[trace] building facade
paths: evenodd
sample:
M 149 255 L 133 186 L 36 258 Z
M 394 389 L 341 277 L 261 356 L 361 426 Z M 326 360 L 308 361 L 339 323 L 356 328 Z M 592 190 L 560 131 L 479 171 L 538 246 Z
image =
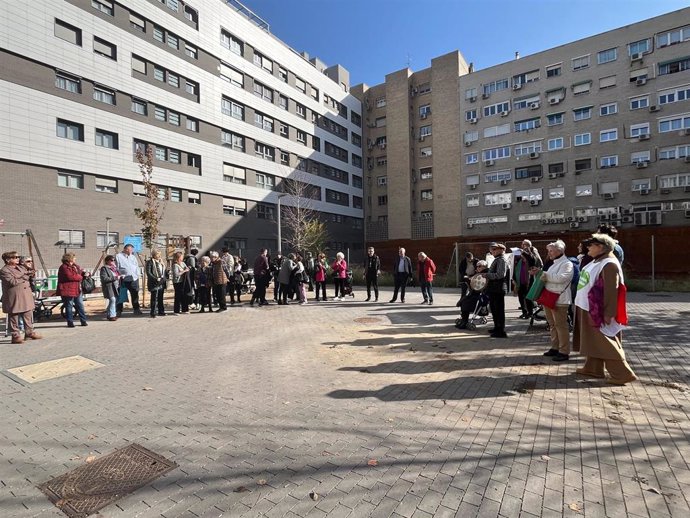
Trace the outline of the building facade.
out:
M 134 153 L 151 145 L 154 151 L 154 180 L 165 210 L 160 232 L 172 236 L 189 236 L 203 250 L 228 246 L 235 253 L 252 256 L 262 247 L 277 250 L 276 208 L 285 179 L 291 178 L 306 186 L 310 205 L 328 225 L 331 251 L 363 249 L 361 102 L 349 92 L 348 71 L 338 65 L 328 67 L 319 60 L 294 51 L 271 34 L 266 23 L 237 1 L 199 0 L 61 0 L 39 3 L 22 0 L 6 4 L 0 30 L 0 82 L 3 92 L 0 102 L 0 216 L 4 231 L 32 230 L 49 267 L 57 265 L 64 247 L 76 251 L 83 266 L 95 260 L 107 241 L 123 242 L 125 236 L 140 233 L 141 225 L 133 210 L 144 205 L 142 179 Z M 282 205 L 294 204 L 294 197 L 284 196 Z
M 457 52 L 434 59 L 430 68 L 414 73 L 406 69 L 388 75 L 384 84 L 374 86 L 358 85 L 352 91 L 362 99 L 365 116 L 365 224 L 368 242 L 376 242 L 379 248 L 392 248 L 395 244 L 423 240 L 418 246 L 450 248 L 451 243 L 504 239 L 518 242 L 525 236 L 546 239 L 562 235 L 590 232 L 600 223 L 610 223 L 620 228 L 623 235 L 674 239 L 690 225 L 690 9 L 684 9 L 555 48 L 475 72 Z M 640 253 L 637 258 L 649 262 L 649 255 Z

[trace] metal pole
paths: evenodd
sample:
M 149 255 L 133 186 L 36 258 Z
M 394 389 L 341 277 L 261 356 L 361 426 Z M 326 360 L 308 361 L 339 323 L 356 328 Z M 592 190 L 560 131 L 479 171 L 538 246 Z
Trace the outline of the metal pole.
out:
M 651 237 L 651 270 L 652 288 L 652 292 L 656 292 L 655 283 L 655 237 L 653 234 Z
M 105 245 L 106 253 L 108 249 L 110 244 L 110 223 L 111 217 L 106 217 L 106 241 Z
M 277 201 L 277 248 L 276 252 L 282 252 L 281 244 L 282 240 L 281 231 L 281 197 L 283 196 L 278 196 Z

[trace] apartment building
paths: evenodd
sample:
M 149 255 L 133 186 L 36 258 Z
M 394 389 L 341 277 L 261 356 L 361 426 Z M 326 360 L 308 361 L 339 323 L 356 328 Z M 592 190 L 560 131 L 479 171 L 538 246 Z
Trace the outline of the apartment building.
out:
M 429 69 L 413 73 L 406 69 L 387 75 L 385 83 L 371 87 L 358 84 L 352 91 L 362 99 L 365 122 L 365 224 L 368 239 L 382 249 L 402 243 L 447 251 L 452 243 L 499 239 L 519 241 L 525 236 L 544 239 L 562 236 L 573 240 L 603 222 L 613 223 L 634 241 L 646 242 L 652 232 L 660 239 L 676 237 L 690 228 L 690 9 L 684 9 L 578 41 L 477 71 L 456 52 L 434 59 Z
M 288 177 L 304 184 L 311 206 L 329 226 L 331 251 L 363 249 L 361 102 L 349 92 L 349 72 L 338 64 L 328 67 L 318 59 L 294 51 L 270 33 L 268 24 L 236 0 L 56 0 L 38 3 L 21 0 L 5 4 L 0 25 L 0 83 L 3 93 L 0 102 L 0 214 L 6 231 L 33 230 L 48 265 L 57 265 L 64 247 L 76 251 L 82 264 L 94 263 L 106 241 L 122 242 L 126 236 L 140 233 L 141 224 L 133 210 L 143 205 L 143 186 L 134 152 L 151 145 L 154 150 L 154 177 L 164 209 L 161 231 L 170 236 L 189 236 L 203 250 L 229 246 L 233 252 L 252 257 L 260 247 L 277 250 L 276 206 L 294 204 L 294 196 L 278 198 Z

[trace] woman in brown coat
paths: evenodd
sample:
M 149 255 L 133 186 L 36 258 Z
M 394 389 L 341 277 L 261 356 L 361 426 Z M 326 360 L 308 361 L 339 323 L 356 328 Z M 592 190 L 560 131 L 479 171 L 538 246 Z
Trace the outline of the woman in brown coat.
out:
M 594 234 L 589 242 L 588 255 L 594 259 L 583 268 L 580 274 L 575 304 L 576 308 L 575 327 L 573 337 L 573 349 L 580 352 L 586 359 L 584 366 L 576 371 L 580 375 L 605 379 L 605 369 L 609 374 L 608 384 L 622 385 L 638 379 L 628 364 L 622 346 L 622 325 L 623 315 L 619 314 L 619 291 L 624 283 L 622 268 L 613 253 L 615 242 L 611 237 L 603 234 Z
M 19 320 L 20 316 L 24 320 L 25 338 L 36 339 L 43 338 L 33 330 L 33 312 L 35 305 L 30 283 L 33 272 L 25 267 L 19 265 L 19 255 L 15 250 L 1 254 L 5 265 L 0 271 L 0 276 L 2 288 L 2 307 L 4 312 L 8 314 L 9 326 L 12 336 L 12 344 L 20 344 L 24 341 L 20 333 Z

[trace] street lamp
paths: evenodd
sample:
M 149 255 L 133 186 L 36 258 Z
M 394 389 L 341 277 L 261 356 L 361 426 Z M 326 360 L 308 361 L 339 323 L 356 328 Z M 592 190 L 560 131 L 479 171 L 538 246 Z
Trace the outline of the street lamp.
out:
M 281 194 L 278 194 L 277 199 L 277 248 L 276 252 L 282 252 L 282 247 L 281 240 L 282 242 L 281 229 L 281 198 L 287 196 L 286 192 Z

